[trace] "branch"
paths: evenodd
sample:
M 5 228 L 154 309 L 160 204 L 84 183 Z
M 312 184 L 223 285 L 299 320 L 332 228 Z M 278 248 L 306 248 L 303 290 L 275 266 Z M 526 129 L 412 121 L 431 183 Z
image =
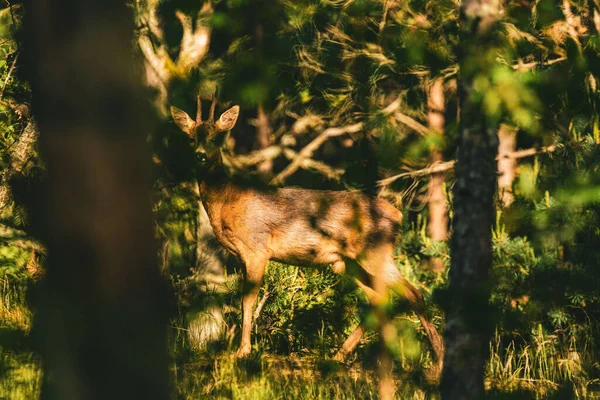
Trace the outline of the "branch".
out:
M 548 66 L 564 61 L 568 58 L 565 57 L 561 57 L 554 59 L 543 62 L 517 63 L 519 64 L 512 65 L 512 68 L 517 71 L 528 70 L 529 70 L 533 69 L 537 67 Z
M 384 187 L 401 178 L 410 177 L 416 177 L 434 174 L 444 172 L 453 169 L 456 162 L 455 160 L 441 163 L 434 163 L 423 169 L 402 173 L 378 181 L 376 186 Z M 496 157 L 496 161 L 502 158 L 520 159 L 539 154 L 552 153 L 556 151 L 557 147 L 556 145 L 550 145 L 552 146 L 543 147 L 539 150 L 534 148 L 526 149 L 500 155 Z
M 145 24 L 138 38 L 138 44 L 145 59 L 146 69 L 146 84 L 157 89 L 159 93 L 155 102 L 159 110 L 166 115 L 167 91 L 171 80 L 177 75 L 184 76 L 193 68 L 198 66 L 209 50 L 211 30 L 209 20 L 213 12 L 211 1 L 205 1 L 203 5 L 193 21 L 192 17 L 185 14 L 180 11 L 176 11 L 176 16 L 182 25 L 183 33 L 176 64 L 168 53 L 168 47 L 158 19 L 157 8 L 160 0 L 147 0 L 147 9 L 144 16 L 139 19 Z
M 344 170 L 340 168 L 334 168 L 324 163 L 310 158 L 306 158 L 302 163 L 301 168 L 306 169 L 310 169 L 320 173 L 325 176 L 329 179 L 338 181 L 343 174 Z M 300 156 L 294 151 L 287 148 L 283 150 L 284 156 L 290 160 L 293 160 Z
M 240 155 L 230 156 L 224 155 L 224 161 L 227 166 L 231 166 L 239 170 L 245 169 L 279 157 L 282 154 L 283 148 L 277 145 L 273 145 L 261 150 L 255 151 L 247 155 Z
M 272 180 L 271 183 L 277 185 L 282 184 L 285 180 L 299 169 L 304 164 L 305 160 L 311 158 L 315 151 L 324 143 L 331 138 L 339 136 L 348 133 L 355 133 L 360 131 L 365 127 L 363 122 L 358 123 L 341 127 L 335 127 L 326 129 L 299 152 L 297 157 Z M 396 112 L 401 104 L 401 99 L 399 96 L 395 101 L 382 110 L 383 115 L 390 115 Z
M 257 306 L 253 315 L 253 319 L 254 323 L 256 322 L 266 302 L 270 295 L 270 291 L 265 291 L 264 295 L 263 296 L 257 305 Z
M 164 40 L 164 35 L 162 29 L 160 28 L 160 24 L 157 12 L 160 0 L 147 0 L 148 13 L 146 21 L 148 27 L 150 31 L 155 37 L 158 41 L 163 42 Z
M 293 150 L 289 148 L 277 145 L 273 145 L 264 149 L 255 151 L 247 155 L 224 156 L 224 162 L 228 167 L 232 167 L 237 170 L 244 170 L 274 159 L 282 155 L 288 159 L 293 161 L 299 158 L 299 154 Z M 333 180 L 339 180 L 345 170 L 338 168 L 334 168 L 322 162 L 309 158 L 304 158 L 300 166 L 301 169 L 313 170 Z
M 396 112 L 392 115 L 397 121 L 407 126 L 423 136 L 429 133 L 431 130 L 411 117 L 400 112 Z
M 364 124 L 362 122 L 342 127 L 329 128 L 324 131 L 314 139 L 297 154 L 299 155 L 270 182 L 276 185 L 281 184 L 301 167 L 306 159 L 310 158 L 317 149 L 330 138 L 336 137 L 348 133 L 356 133 L 363 129 Z
M 138 43 L 146 61 L 159 78 L 163 84 L 167 84 L 172 79 L 168 66 L 169 65 L 174 63 L 171 58 L 162 46 L 156 49 L 155 49 L 150 37 L 146 34 L 141 34 L 138 39 Z
M 208 21 L 213 12 L 211 1 L 206 1 L 199 12 L 196 17 L 196 28 L 192 30 L 192 18 L 177 10 L 176 15 L 182 25 L 183 31 L 180 52 L 178 57 L 177 66 L 180 70 L 186 72 L 190 69 L 197 66 L 202 60 L 207 53 L 210 45 L 211 28 Z

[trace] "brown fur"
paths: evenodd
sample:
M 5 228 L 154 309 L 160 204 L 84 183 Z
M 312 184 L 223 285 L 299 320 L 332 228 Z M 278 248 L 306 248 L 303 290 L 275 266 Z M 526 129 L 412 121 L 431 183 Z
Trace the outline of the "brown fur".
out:
M 193 140 L 202 165 L 200 183 L 201 196 L 217 239 L 229 251 L 239 257 L 245 266 L 242 339 L 237 355 L 246 356 L 251 350 L 250 336 L 252 321 L 252 313 L 267 262 L 273 260 L 296 265 L 330 265 L 336 273 L 345 272 L 347 262 L 354 262 L 362 268 L 356 279 L 359 286 L 365 290 L 372 303 L 380 303 L 387 295 L 374 289 L 374 278 L 379 278 L 409 303 L 420 318 L 434 350 L 438 363 L 442 361 L 442 342 L 433 325 L 425 315 L 425 307 L 421 293 L 402 277 L 394 263 L 393 250 L 402 216 L 398 210 L 386 201 L 356 192 L 311 190 L 296 188 L 261 190 L 236 184 L 224 176 L 219 150 L 211 144 L 222 129 L 218 126 L 232 127 L 237 119 L 237 108 L 225 112 L 225 123 L 193 122 L 183 111 L 172 108 L 173 119 Z M 342 347 L 342 352 L 349 352 L 355 347 L 364 331 L 362 323 Z

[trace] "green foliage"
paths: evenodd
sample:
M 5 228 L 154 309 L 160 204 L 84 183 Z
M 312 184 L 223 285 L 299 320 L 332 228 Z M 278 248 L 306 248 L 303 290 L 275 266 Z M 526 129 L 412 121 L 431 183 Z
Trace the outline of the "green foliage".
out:
M 349 277 L 336 275 L 329 269 L 307 269 L 270 262 L 258 300 L 266 295 L 268 298 L 256 323 L 254 336 L 260 340 L 261 348 L 266 345 L 275 352 L 281 354 L 317 352 L 324 356 L 330 355 L 358 323 L 357 296 L 356 287 Z M 364 299 L 361 307 L 365 309 Z

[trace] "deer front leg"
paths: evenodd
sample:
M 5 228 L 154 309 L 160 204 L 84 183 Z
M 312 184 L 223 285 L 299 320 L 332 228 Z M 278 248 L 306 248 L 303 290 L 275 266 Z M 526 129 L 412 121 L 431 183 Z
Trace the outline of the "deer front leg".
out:
M 242 331 L 242 336 L 241 343 L 236 355 L 238 357 L 245 357 L 249 355 L 251 351 L 251 331 L 252 327 L 253 311 L 257 298 L 260 286 L 264 275 L 267 259 L 261 257 L 260 259 L 256 259 L 245 263 L 245 275 L 243 285 L 242 312 L 243 312 Z

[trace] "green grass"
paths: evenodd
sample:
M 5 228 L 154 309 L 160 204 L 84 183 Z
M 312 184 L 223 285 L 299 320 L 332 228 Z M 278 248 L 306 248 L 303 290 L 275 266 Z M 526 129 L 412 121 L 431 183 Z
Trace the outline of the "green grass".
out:
M 356 366 L 347 366 L 333 362 L 321 361 L 310 357 L 298 358 L 254 355 L 250 359 L 241 361 L 229 355 L 187 364 L 176 369 L 178 398 L 185 399 L 210 398 L 217 399 L 246 399 L 250 400 L 275 399 L 377 399 L 377 382 L 372 372 Z M 432 398 L 419 388 L 404 384 L 398 378 L 397 383 L 398 398 L 407 399 L 419 399 Z
M 181 399 L 209 398 L 214 399 L 349 399 L 377 399 L 377 383 L 373 370 L 357 363 L 347 365 L 319 359 L 313 356 L 296 357 L 254 354 L 247 360 L 239 361 L 230 353 L 226 352 L 213 357 L 199 356 L 186 363 L 173 365 L 171 369 L 176 384 L 174 398 Z M 539 338 L 519 349 L 512 341 L 504 350 L 500 348 L 498 335 L 490 344 L 491 356 L 486 368 L 486 387 L 492 398 L 500 394 L 505 398 L 525 398 L 534 399 L 557 398 L 600 399 L 600 382 L 596 379 L 590 379 L 585 372 L 588 362 L 583 355 L 575 351 L 557 347 L 547 336 L 540 331 Z M 38 398 L 42 374 L 39 359 L 30 352 L 6 351 L 0 348 L 0 399 L 28 400 Z M 438 391 L 414 383 L 414 376 L 399 370 L 395 376 L 398 399 L 439 399 Z
M 536 398 L 546 398 L 561 391 L 570 391 L 569 398 L 586 399 L 600 399 L 600 379 L 589 378 L 589 371 L 599 368 L 597 362 L 589 357 L 589 353 L 582 351 L 586 348 L 582 346 L 573 338 L 568 346 L 561 345 L 556 335 L 546 334 L 539 325 L 531 334 L 531 339 L 518 347 L 513 340 L 505 346 L 501 346 L 501 339 L 497 332 L 490 344 L 490 358 L 486 367 L 486 388 L 493 392 L 529 392 Z

